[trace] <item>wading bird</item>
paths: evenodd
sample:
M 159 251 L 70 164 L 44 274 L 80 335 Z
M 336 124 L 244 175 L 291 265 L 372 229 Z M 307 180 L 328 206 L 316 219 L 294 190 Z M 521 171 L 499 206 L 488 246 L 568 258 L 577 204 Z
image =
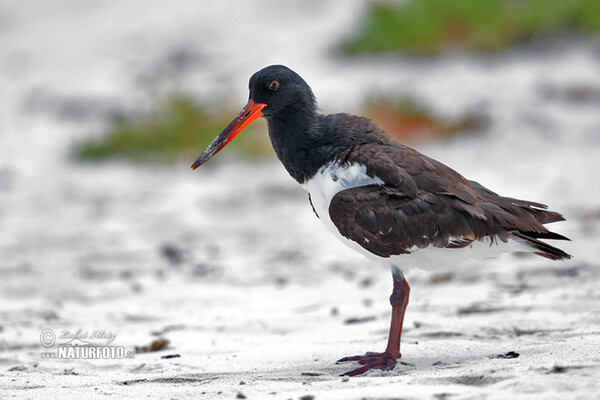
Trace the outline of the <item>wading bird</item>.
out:
M 391 326 L 386 351 L 343 358 L 337 362 L 357 361 L 363 366 L 345 373 L 351 376 L 358 375 L 374 368 L 391 371 L 400 357 L 400 341 L 404 316 L 411 290 L 401 270 L 414 266 L 429 269 L 449 264 L 457 265 L 473 258 L 490 256 L 507 251 L 531 252 L 552 260 L 569 259 L 569 254 L 540 240 L 545 239 L 569 240 L 562 235 L 549 231 L 543 224 L 565 220 L 559 213 L 546 210 L 543 204 L 500 196 L 476 182 L 468 180 L 449 167 L 393 140 L 369 119 L 344 113 L 327 115 L 318 114 L 316 100 L 311 89 L 299 75 L 283 65 L 271 65 L 255 73 L 249 81 L 249 100 L 241 112 L 215 139 L 191 167 L 196 169 L 222 149 L 251 122 L 262 116 L 267 120 L 270 139 L 277 156 L 290 175 L 307 190 L 313 210 L 329 231 L 354 250 L 391 267 L 393 279 Z

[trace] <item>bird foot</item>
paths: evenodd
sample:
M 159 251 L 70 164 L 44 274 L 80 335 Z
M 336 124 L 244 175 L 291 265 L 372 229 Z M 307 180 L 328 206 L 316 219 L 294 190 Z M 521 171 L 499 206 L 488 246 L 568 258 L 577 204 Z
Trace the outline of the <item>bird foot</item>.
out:
M 368 352 L 364 355 L 362 355 L 347 357 L 345 357 L 337 361 L 336 364 L 345 362 L 356 361 L 363 366 L 343 374 L 340 376 L 353 376 L 360 375 L 371 369 L 380 369 L 384 371 L 388 371 L 393 370 L 398 359 L 385 352 L 383 353 Z

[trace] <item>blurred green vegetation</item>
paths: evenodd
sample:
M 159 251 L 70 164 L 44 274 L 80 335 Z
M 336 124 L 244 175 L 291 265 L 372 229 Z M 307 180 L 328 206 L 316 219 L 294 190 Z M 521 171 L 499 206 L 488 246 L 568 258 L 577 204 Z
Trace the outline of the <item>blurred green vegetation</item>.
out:
M 479 51 L 498 51 L 514 44 L 545 36 L 566 33 L 591 35 L 600 33 L 600 0 L 408 0 L 404 1 L 374 2 L 369 5 L 365 21 L 355 36 L 342 44 L 343 51 L 350 54 L 365 52 L 405 52 L 417 54 L 432 54 L 455 48 Z
M 115 117 L 109 122 L 107 132 L 99 137 L 85 139 L 75 144 L 73 152 L 78 160 L 97 161 L 113 158 L 119 158 L 138 162 L 157 163 L 170 163 L 179 161 L 191 164 L 211 142 L 229 123 L 239 111 L 208 107 L 181 93 L 173 93 L 156 101 L 151 111 Z M 375 95 L 368 100 L 359 114 L 363 114 L 371 118 L 395 139 L 403 143 L 411 143 L 424 142 L 466 132 L 480 131 L 489 124 L 485 116 L 470 113 L 454 118 L 441 118 L 416 99 L 408 97 L 395 98 Z M 245 129 L 243 133 L 237 136 L 218 157 L 222 158 L 241 157 L 247 159 L 267 158 L 274 154 L 267 134 L 264 122 L 258 120 Z
M 217 110 L 207 107 L 184 94 L 173 93 L 156 100 L 152 111 L 117 117 L 110 121 L 106 134 L 98 138 L 87 139 L 75 144 L 74 153 L 78 159 L 92 161 L 115 157 L 137 161 L 159 163 L 182 161 L 192 163 L 219 133 L 223 130 L 239 111 L 225 110 Z M 231 142 L 223 152 L 235 152 L 239 155 L 252 158 L 266 156 L 273 153 L 264 124 L 257 121 L 247 128 Z

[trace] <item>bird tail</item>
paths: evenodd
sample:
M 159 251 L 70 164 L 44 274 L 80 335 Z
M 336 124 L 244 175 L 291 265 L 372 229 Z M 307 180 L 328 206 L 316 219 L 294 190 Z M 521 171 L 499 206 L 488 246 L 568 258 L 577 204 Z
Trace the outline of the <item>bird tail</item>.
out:
M 538 238 L 564 240 L 571 240 L 564 236 L 553 232 L 528 232 L 512 231 L 510 234 L 512 238 L 527 245 L 535 249 L 534 253 L 543 257 L 553 260 L 563 260 L 572 258 L 572 256 L 559 248 L 552 246 L 538 239 Z
M 545 224 L 562 221 L 565 221 L 565 219 L 561 214 L 557 212 L 551 211 L 545 209 L 547 206 L 537 203 L 528 203 L 529 206 L 527 210 L 531 213 L 538 222 L 544 225 Z M 562 237 L 556 239 L 563 240 L 570 240 L 561 235 L 557 235 Z
M 500 196 L 474 181 L 469 181 L 473 189 L 487 201 L 499 207 L 502 211 L 496 211 L 494 216 L 508 232 L 509 237 L 528 246 L 536 254 L 552 260 L 560 260 L 573 258 L 572 256 L 560 249 L 550 245 L 539 239 L 567 240 L 571 239 L 550 230 L 544 226 L 546 224 L 566 220 L 560 213 L 547 210 L 547 206 L 540 203 Z

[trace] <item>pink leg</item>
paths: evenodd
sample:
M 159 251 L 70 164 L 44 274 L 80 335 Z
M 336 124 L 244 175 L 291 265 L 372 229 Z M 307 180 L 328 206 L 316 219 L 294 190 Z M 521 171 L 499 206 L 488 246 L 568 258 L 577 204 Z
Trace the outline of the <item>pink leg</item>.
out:
M 345 373 L 342 375 L 354 376 L 362 374 L 371 369 L 376 368 L 386 371 L 391 370 L 395 367 L 397 359 L 401 357 L 400 346 L 402 327 L 406 308 L 408 303 L 410 288 L 407 281 L 401 275 L 398 277 L 394 276 L 394 285 L 392 294 L 390 297 L 390 302 L 392 306 L 392 315 L 387 347 L 384 353 L 380 353 L 368 352 L 364 355 L 347 357 L 338 360 L 338 363 L 352 361 L 357 361 L 364 366 Z

